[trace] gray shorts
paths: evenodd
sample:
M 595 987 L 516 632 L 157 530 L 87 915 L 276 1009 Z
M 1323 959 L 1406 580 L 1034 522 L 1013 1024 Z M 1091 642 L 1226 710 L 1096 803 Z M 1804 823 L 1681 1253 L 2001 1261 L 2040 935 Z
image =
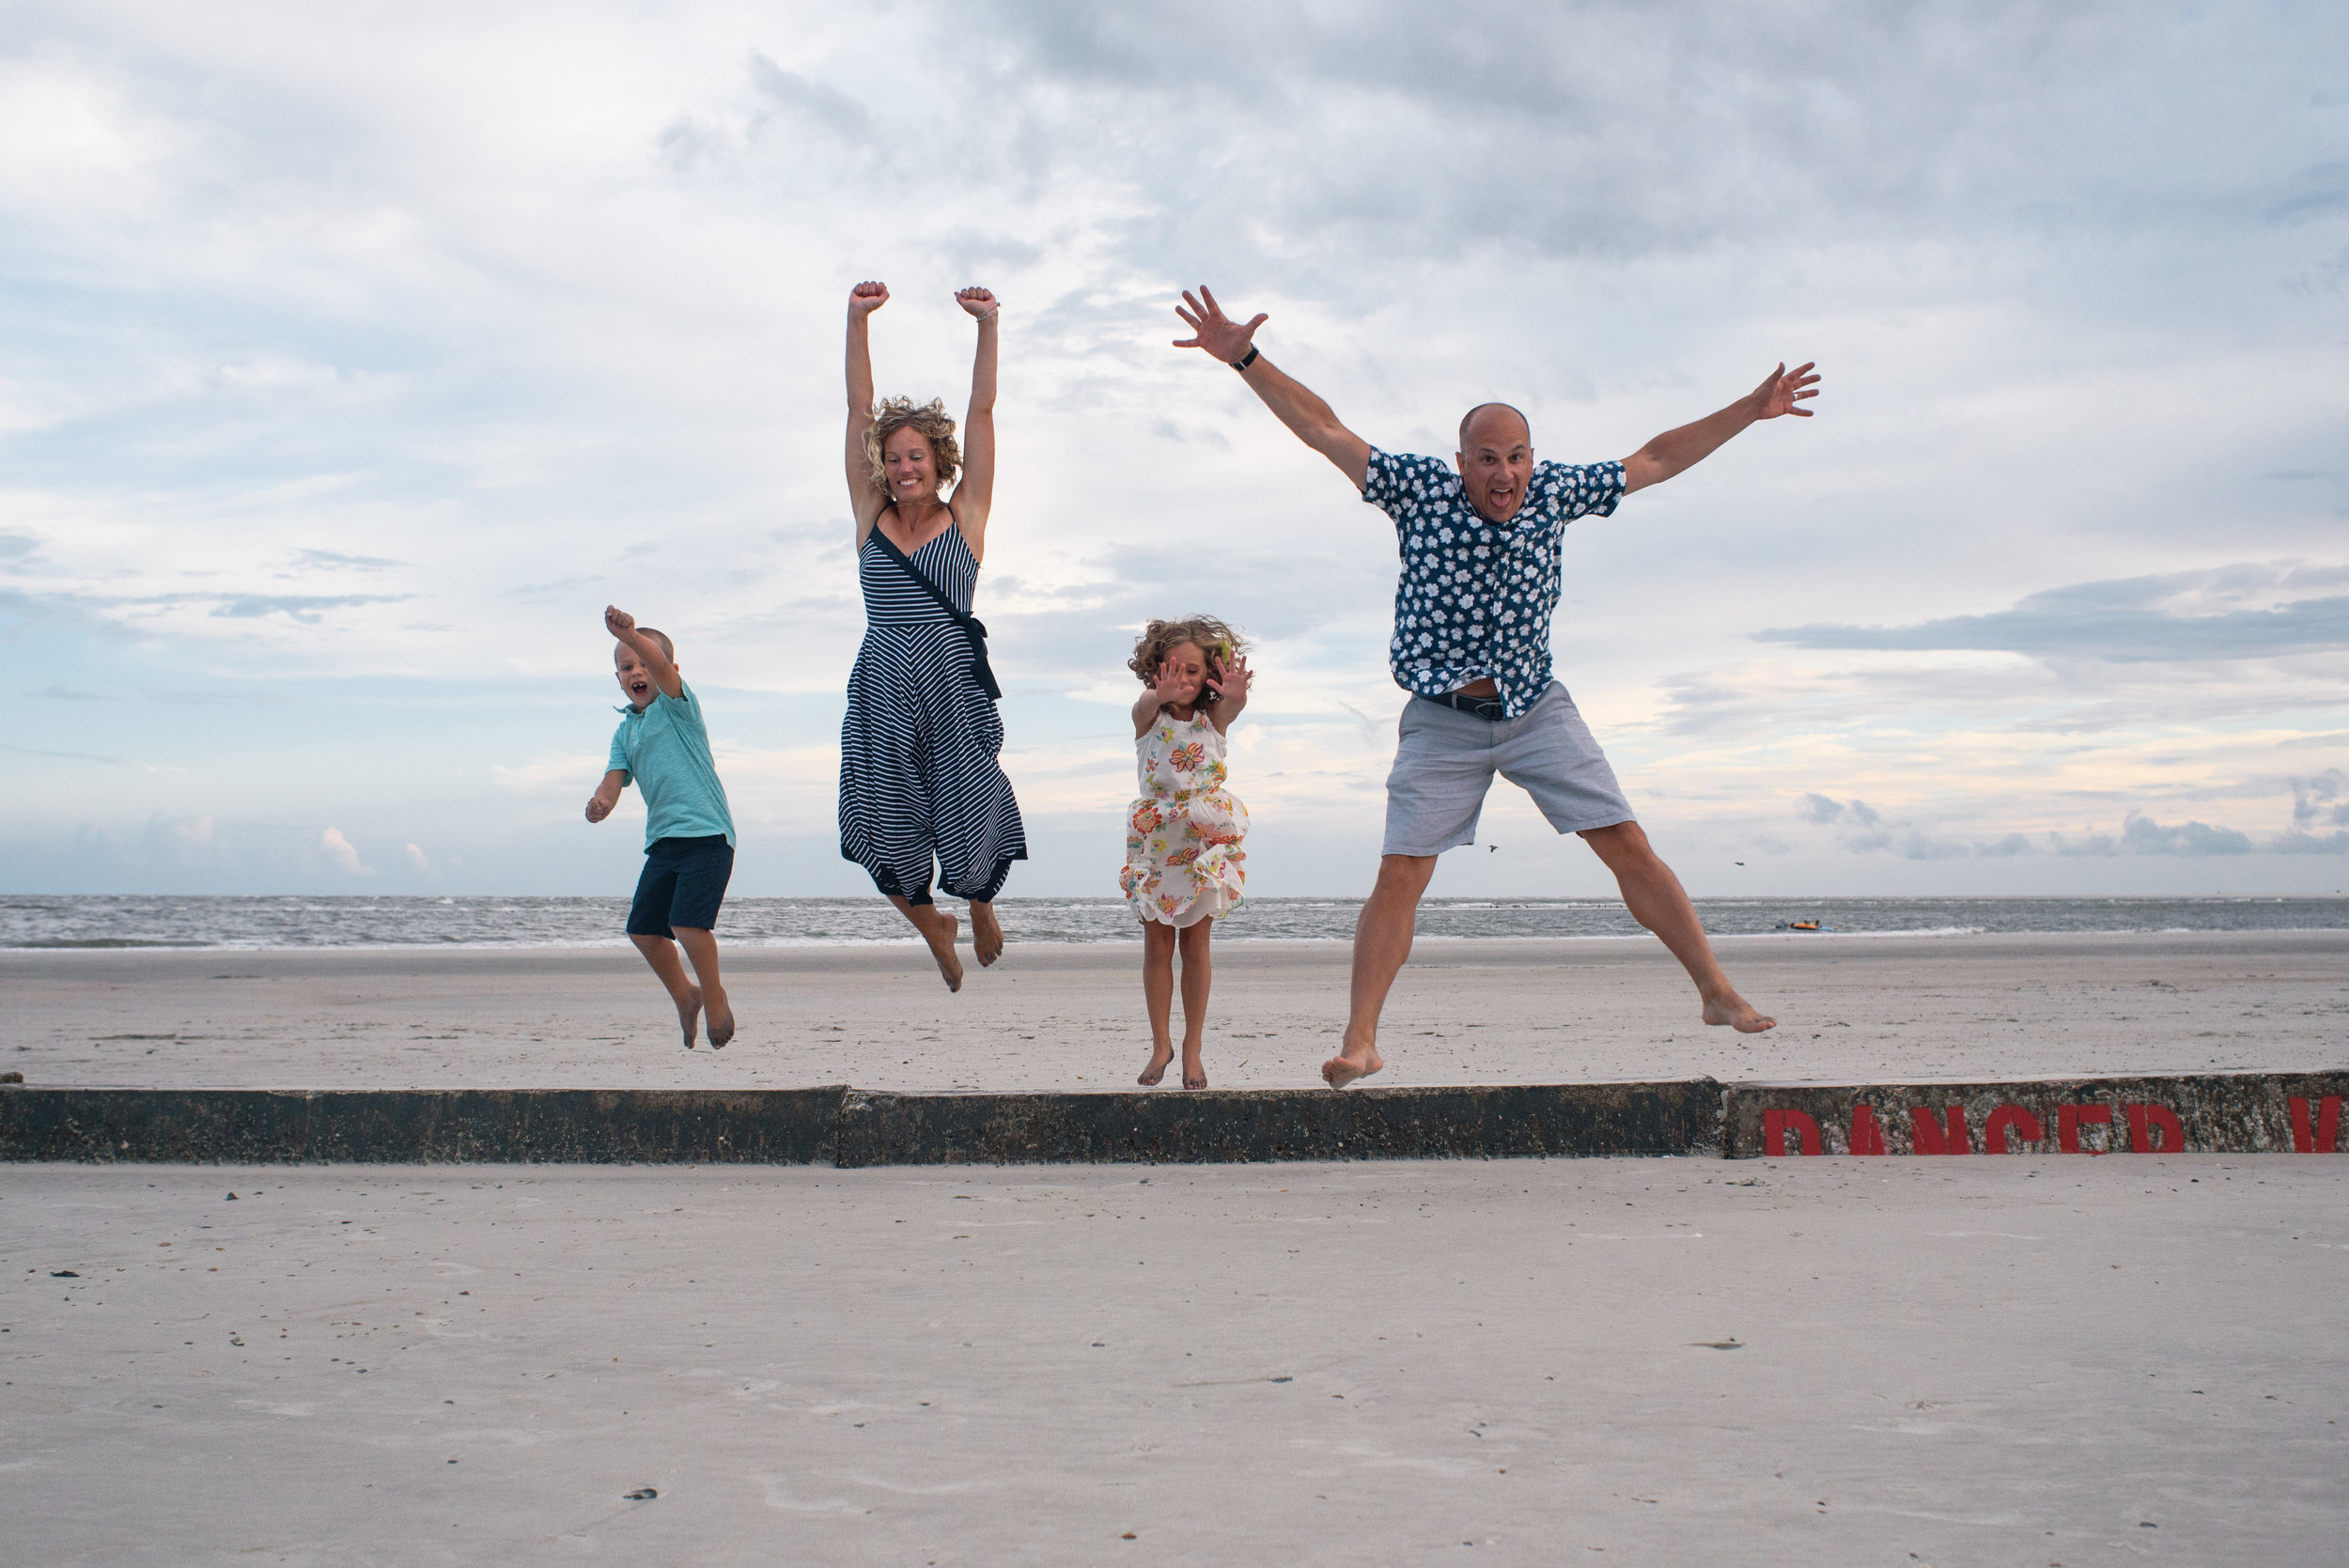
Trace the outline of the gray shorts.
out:
M 1398 750 L 1388 783 L 1389 799 L 1383 855 L 1430 856 L 1473 842 L 1481 810 L 1495 773 L 1527 790 L 1549 823 L 1562 834 L 1584 831 L 1636 820 L 1609 764 L 1563 685 L 1553 680 L 1528 713 L 1517 720 L 1490 721 L 1414 696 L 1408 702 L 1398 722 Z

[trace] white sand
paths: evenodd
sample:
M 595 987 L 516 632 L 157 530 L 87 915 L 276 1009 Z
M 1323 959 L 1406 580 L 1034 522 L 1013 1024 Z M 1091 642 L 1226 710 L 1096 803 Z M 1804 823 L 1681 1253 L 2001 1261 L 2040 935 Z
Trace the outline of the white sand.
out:
M 1136 945 L 1019 947 L 950 997 L 919 949 L 734 949 L 725 955 L 741 1036 L 723 1053 L 681 1050 L 666 998 L 631 949 L 277 953 L 12 953 L 0 955 L 0 1062 L 36 1083 L 326 1086 L 796 1086 L 843 1082 L 879 1090 L 1128 1087 L 1146 1055 Z M 2349 1064 L 2349 933 L 1896 939 L 1781 937 L 1723 939 L 1719 947 L 1734 980 L 1782 1027 L 1759 1038 L 1702 1027 L 1688 983 L 1657 943 L 1638 939 L 1423 941 L 1391 1000 L 1381 1041 L 1391 1066 L 1373 1084 L 1600 1080 L 1687 1077 L 1844 1081 L 2249 1069 L 2312 1070 Z M 1212 1081 L 1237 1087 L 1311 1086 L 1345 1019 L 1348 952 L 1342 943 L 1227 943 L 1220 946 L 1206 1060 Z
M 2200 1156 L 1864 1161 L 1533 1160 L 1141 1169 L 13 1168 L 0 1200 L 0 1460 L 11 1502 L 0 1560 L 14 1563 L 422 1563 L 1357 1564 L 2310 1564 L 2338 1560 L 2349 1524 L 2344 1158 Z

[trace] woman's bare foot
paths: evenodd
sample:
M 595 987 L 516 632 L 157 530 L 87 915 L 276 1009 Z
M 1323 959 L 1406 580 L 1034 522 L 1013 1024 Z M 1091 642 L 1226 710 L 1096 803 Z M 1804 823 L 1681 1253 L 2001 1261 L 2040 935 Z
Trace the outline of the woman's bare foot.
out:
M 721 989 L 714 1000 L 707 1004 L 707 1034 L 712 1049 L 723 1049 L 736 1034 L 736 1021 L 724 992 Z
M 1378 1072 L 1383 1066 L 1383 1060 L 1373 1045 L 1357 1048 L 1348 1047 L 1324 1063 L 1320 1074 L 1333 1090 L 1343 1089 L 1357 1079 Z
M 1005 939 L 989 902 L 973 901 L 969 906 L 972 918 L 974 952 L 982 967 L 991 966 L 1003 953 Z
M 699 986 L 689 987 L 689 1001 L 679 1001 L 677 1004 L 682 1031 L 684 1048 L 690 1050 L 694 1047 L 703 1003 L 703 992 Z
M 1708 1025 L 1729 1025 L 1740 1032 L 1761 1032 L 1776 1027 L 1777 1019 L 1762 1015 L 1734 990 L 1726 990 L 1704 999 L 1702 1020 Z
M 931 924 L 923 933 L 951 993 L 958 992 L 962 985 L 964 972 L 955 947 L 959 924 L 956 917 L 942 910 L 938 910 Z
M 1185 1050 L 1183 1067 L 1183 1087 L 1188 1090 L 1205 1089 L 1207 1085 L 1207 1078 L 1197 1048 L 1193 1047 Z
M 1136 1081 L 1143 1087 L 1154 1087 L 1159 1084 L 1174 1055 L 1172 1043 L 1155 1045 L 1148 1063 Z

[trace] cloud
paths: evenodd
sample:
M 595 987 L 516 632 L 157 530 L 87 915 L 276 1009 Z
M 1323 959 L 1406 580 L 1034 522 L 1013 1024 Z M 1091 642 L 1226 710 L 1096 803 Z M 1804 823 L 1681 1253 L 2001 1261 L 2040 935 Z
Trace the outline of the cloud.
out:
M 337 828 L 330 826 L 324 829 L 320 834 L 319 845 L 332 862 L 347 873 L 357 875 L 370 874 L 370 868 L 363 863 L 358 850 Z
M 327 610 L 371 604 L 401 602 L 414 596 L 353 595 L 327 596 L 259 595 L 246 594 L 225 598 L 210 613 L 223 618 L 257 618 L 280 613 L 305 624 L 318 624 Z
M 409 843 L 403 846 L 403 856 L 411 866 L 418 872 L 428 872 L 431 868 L 426 853 L 415 843 Z
M 1828 796 L 1813 793 L 1803 796 L 1797 814 L 1802 820 L 1815 824 L 1826 825 L 1847 819 L 1859 827 L 1875 827 L 1880 821 L 1880 815 L 1862 800 L 1856 798 L 1846 802 L 1840 802 Z
M 2340 558 L 2349 395 L 2331 326 L 2349 243 L 2334 116 L 2305 112 L 2349 41 L 2340 8 L 1879 8 L 1837 0 L 1789 9 L 1495 0 L 1470 20 L 1393 0 L 1299 8 L 894 0 L 870 25 L 770 5 L 707 28 L 607 0 L 480 18 L 431 6 L 343 17 L 272 2 L 228 16 L 33 0 L 0 96 L 0 207 L 7 537 L 2 636 L 41 685 L 129 700 L 21 705 L 21 745 L 139 757 L 165 729 L 190 777 L 144 794 L 130 771 L 25 760 L 53 834 L 101 811 L 130 837 L 155 804 L 215 811 L 248 864 L 294 880 L 340 879 L 305 822 L 350 805 L 350 746 L 431 751 L 480 791 L 483 833 L 514 840 L 601 771 L 552 705 L 603 724 L 596 611 L 616 599 L 677 633 L 724 742 L 777 756 L 826 742 L 863 626 L 837 468 L 840 292 L 872 273 L 898 291 L 875 338 L 884 386 L 960 402 L 972 333 L 945 291 L 979 280 L 1004 294 L 1003 458 L 982 595 L 1023 796 L 1115 803 L 1130 785 L 1119 662 L 1142 616 L 1204 609 L 1259 637 L 1264 685 L 1236 754 L 1263 784 L 1375 811 L 1399 700 L 1385 674 L 1393 536 L 1226 371 L 1169 349 L 1172 287 L 1204 278 L 1272 318 L 1264 348 L 1383 447 L 1444 452 L 1458 411 L 1488 396 L 1520 404 L 1564 458 L 1614 455 L 1723 402 L 1783 352 L 1828 365 L 1823 418 L 1752 431 L 1691 474 L 1570 533 L 1559 671 L 1641 799 L 1680 820 L 1798 840 L 1788 877 L 2014 872 L 2097 885 L 2116 868 L 2045 852 L 2087 803 L 2119 855 L 2123 811 L 2208 819 L 2237 781 L 2348 766 L 2349 671 L 2327 617 L 2349 586 L 2278 562 Z M 236 784 L 258 715 L 142 701 L 162 687 L 220 704 L 283 692 L 266 831 Z M 773 829 L 822 841 L 831 815 L 821 778 L 777 808 Z M 513 714 L 511 734 L 446 749 L 451 702 Z M 397 873 L 426 813 L 359 819 Z M 1202 71 L 1177 28 L 1249 40 Z M 2279 781 L 2258 817 L 2222 818 L 2264 843 L 2284 826 Z M 2174 855 L 2124 863 L 2119 877 L 2193 869 Z
M 2255 846 L 2248 835 L 2237 830 L 2213 827 L 2196 820 L 2167 827 L 2134 811 L 2125 817 L 2120 843 L 2123 852 L 2147 855 L 2229 855 L 2251 853 Z
M 371 572 L 397 568 L 409 564 L 394 559 L 375 556 L 350 554 L 317 549 L 300 549 L 293 551 L 292 560 L 297 567 L 349 569 Z
M 1813 649 L 1937 650 L 1996 650 L 2048 658 L 2092 658 L 2120 662 L 2235 660 L 2349 649 L 2349 596 L 2295 597 L 2268 608 L 2205 609 L 2214 598 L 2285 596 L 2349 582 L 2349 567 L 2243 566 L 2210 570 L 2078 583 L 2029 596 L 2008 611 L 1937 619 L 1906 627 L 1821 625 L 1755 631 L 1755 640 Z
M 0 745 L 0 750 L 16 754 L 96 763 L 108 766 L 128 768 L 137 766 L 117 756 L 85 752 L 39 749 Z
M 2316 824 L 2349 828 L 2349 800 L 2342 800 L 2345 787 L 2349 787 L 2349 777 L 2340 768 L 2329 768 L 2312 777 L 2294 777 L 2289 781 L 2295 799 L 2292 819 L 2293 831 L 2303 831 Z

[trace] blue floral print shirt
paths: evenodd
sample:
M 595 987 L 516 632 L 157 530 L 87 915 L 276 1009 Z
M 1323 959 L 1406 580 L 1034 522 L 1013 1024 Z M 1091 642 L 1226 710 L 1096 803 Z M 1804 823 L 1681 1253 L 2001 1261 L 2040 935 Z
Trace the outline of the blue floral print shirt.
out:
M 1562 593 L 1561 541 L 1565 524 L 1584 515 L 1610 515 L 1625 490 L 1625 474 L 1619 461 L 1582 466 L 1543 461 L 1533 471 L 1525 499 L 1508 524 L 1494 524 L 1474 510 L 1455 470 L 1437 458 L 1371 450 L 1362 499 L 1388 513 L 1397 529 L 1401 559 L 1390 665 L 1397 685 L 1416 693 L 1438 697 L 1485 675 L 1495 679 L 1510 719 L 1528 712 L 1551 680 L 1550 624 Z

